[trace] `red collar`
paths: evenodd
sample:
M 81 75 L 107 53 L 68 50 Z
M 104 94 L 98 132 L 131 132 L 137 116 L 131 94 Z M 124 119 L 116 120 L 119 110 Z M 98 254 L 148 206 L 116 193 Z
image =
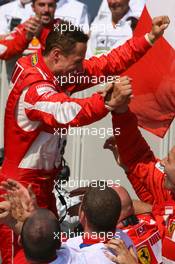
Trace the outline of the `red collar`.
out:
M 44 59 L 42 53 L 42 49 L 39 49 L 39 51 L 37 53 L 39 65 L 41 66 L 43 70 L 47 75 L 49 77 L 53 79 L 55 79 L 55 77 L 48 67 L 47 66 L 45 62 L 44 63 Z

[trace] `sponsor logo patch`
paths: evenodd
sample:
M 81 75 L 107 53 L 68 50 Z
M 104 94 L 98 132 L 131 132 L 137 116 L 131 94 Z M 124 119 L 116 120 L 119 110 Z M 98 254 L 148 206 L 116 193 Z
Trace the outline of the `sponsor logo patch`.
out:
M 175 230 L 175 222 L 172 222 L 169 226 L 168 230 L 170 235 L 172 236 Z
M 37 54 L 33 54 L 35 55 L 32 55 L 31 60 L 32 66 L 35 66 L 38 62 L 38 58 Z
M 138 236 L 140 237 L 144 235 L 146 232 L 146 226 L 143 224 L 142 226 L 138 227 L 136 231 Z
M 142 247 L 137 250 L 138 258 L 140 264 L 151 264 L 151 256 L 150 254 L 147 246 L 144 246 Z

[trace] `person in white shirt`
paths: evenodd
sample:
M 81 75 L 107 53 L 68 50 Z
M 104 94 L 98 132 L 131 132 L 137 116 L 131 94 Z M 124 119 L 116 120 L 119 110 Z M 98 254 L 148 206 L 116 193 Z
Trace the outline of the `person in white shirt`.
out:
M 108 5 L 104 12 L 99 13 L 91 26 L 89 43 L 88 41 L 87 57 L 90 57 L 94 55 L 99 55 L 105 53 L 109 51 L 113 48 L 123 44 L 127 40 L 132 37 L 133 31 L 135 28 L 138 20 L 131 9 L 129 5 L 130 1 L 128 0 L 107 0 Z
M 121 230 L 116 228 L 117 223 L 121 213 L 121 200 L 118 194 L 111 188 L 99 181 L 95 186 L 91 185 L 86 191 L 84 195 L 80 206 L 79 213 L 79 220 L 83 228 L 83 232 L 82 235 L 73 237 L 67 240 L 66 244 L 69 248 L 73 250 L 77 250 L 81 249 L 85 254 L 85 258 L 89 259 L 94 250 L 101 249 L 101 263 L 103 263 L 104 254 L 105 244 L 111 239 L 115 237 L 124 241 L 126 246 L 129 250 L 133 257 L 135 257 L 135 248 L 133 243 L 129 237 Z M 97 257 L 100 259 L 100 256 Z M 91 247 L 96 246 L 97 247 Z
M 136 17 L 140 17 L 143 10 L 144 6 L 146 2 L 146 0 L 130 0 L 129 3 L 130 9 L 131 7 L 132 12 Z M 97 13 L 96 19 L 99 19 L 106 15 L 108 15 L 110 12 L 108 5 L 108 1 L 106 0 L 102 0 L 102 2 L 99 9 L 98 14 Z

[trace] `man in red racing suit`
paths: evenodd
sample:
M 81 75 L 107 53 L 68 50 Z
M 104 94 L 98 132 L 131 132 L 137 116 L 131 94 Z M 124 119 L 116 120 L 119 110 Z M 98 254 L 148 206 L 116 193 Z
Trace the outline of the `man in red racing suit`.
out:
M 59 64 L 59 57 L 63 60 L 65 55 L 59 52 L 53 45 L 47 56 L 51 62 L 49 66 L 45 64 L 46 58 L 40 53 L 20 58 L 16 64 L 12 78 L 13 88 L 9 96 L 6 108 L 5 119 L 5 157 L 0 176 L 0 181 L 8 178 L 12 178 L 17 180 L 26 186 L 30 183 L 33 185 L 39 206 L 43 207 L 47 207 L 54 210 L 55 202 L 52 192 L 54 184 L 54 179 L 59 170 L 62 155 L 64 146 L 64 137 L 61 137 L 58 128 L 67 128 L 70 126 L 78 127 L 92 123 L 104 117 L 108 112 L 105 106 L 103 96 L 99 94 L 95 94 L 89 98 L 83 99 L 71 99 L 68 94 L 82 90 L 95 84 L 85 83 L 61 86 L 56 77 L 52 68 Z M 145 37 L 135 38 L 128 41 L 122 46 L 99 58 L 94 57 L 89 60 L 83 60 L 82 65 L 84 75 L 91 79 L 94 75 L 98 77 L 119 74 L 145 54 L 151 45 Z M 5 264 L 11 264 L 12 256 L 12 237 L 10 229 L 3 226 L 1 228 L 0 245 L 2 258 Z M 164 30 L 167 26 L 167 20 L 164 16 L 154 20 L 152 31 L 146 36 L 150 40 L 155 40 L 163 34 Z M 86 44 L 79 41 L 75 47 L 75 58 L 80 53 L 79 58 L 83 59 L 85 55 Z M 73 49 L 71 55 L 66 55 L 65 63 L 69 63 L 72 68 L 72 59 Z M 76 70 L 80 63 L 74 65 L 74 70 Z M 77 50 L 80 45 L 81 47 L 80 51 Z M 56 38 L 57 42 L 61 38 Z
M 135 190 L 139 198 L 143 201 L 153 204 L 153 214 L 156 220 L 162 238 L 164 263 L 175 263 L 175 208 L 175 185 L 173 185 L 173 177 L 175 180 L 175 173 L 173 176 L 169 169 L 170 163 L 171 161 L 171 166 L 175 166 L 175 157 L 174 153 L 175 151 L 174 147 L 169 154 L 169 158 L 162 161 L 155 157 L 147 143 L 142 136 L 138 128 L 137 117 L 129 110 L 120 114 L 113 114 L 113 127 L 120 127 L 120 135 L 115 137 L 121 164 L 125 166 L 127 176 Z

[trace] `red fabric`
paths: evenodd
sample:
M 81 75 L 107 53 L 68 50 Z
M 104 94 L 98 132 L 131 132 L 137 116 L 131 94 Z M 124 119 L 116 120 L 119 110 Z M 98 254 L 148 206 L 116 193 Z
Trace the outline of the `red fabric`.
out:
M 173 193 L 172 193 L 164 187 L 165 174 L 162 171 L 158 159 L 156 159 L 153 153 L 147 143 L 142 136 L 137 126 L 137 120 L 135 116 L 132 112 L 129 111 L 125 113 L 118 115 L 113 114 L 113 123 L 114 129 L 119 126 L 121 132 L 119 136 L 116 136 L 116 141 L 121 161 L 128 169 L 128 177 L 136 192 L 138 196 L 142 201 L 147 202 L 154 204 L 153 213 L 155 217 L 161 234 L 163 239 L 163 246 L 167 245 L 166 244 L 165 240 L 167 239 L 169 226 L 175 218 L 175 213 L 173 216 L 169 216 L 170 220 L 167 225 L 162 215 L 162 209 L 166 208 L 167 202 L 172 206 L 175 202 L 175 197 Z M 173 248 L 170 255 L 164 255 L 167 259 L 172 259 L 172 251 L 173 253 L 173 260 L 175 260 L 175 252 L 173 249 L 175 246 L 175 241 L 172 241 Z M 142 189 L 144 189 L 144 193 L 142 195 Z
M 0 230 L 1 234 L 0 239 L 1 257 L 3 260 L 2 264 L 12 264 L 13 252 L 14 248 L 12 247 L 13 243 L 13 233 L 11 229 L 4 225 L 0 225 Z
M 14 56 L 22 53 L 27 47 L 29 43 L 29 42 L 26 38 L 26 32 L 23 24 L 21 24 L 12 32 L 3 39 L 0 40 L 0 45 L 2 45 L 7 48 L 5 51 L 0 53 L 0 59 L 5 60 L 11 59 Z
M 17 236 L 14 233 L 8 226 L 0 224 L 0 248 L 1 250 L 0 255 L 2 260 L 3 260 L 2 264 L 12 264 L 13 262 L 13 258 L 18 250 L 20 249 L 20 245 L 19 247 L 17 240 Z M 5 193 L 1 190 L 0 191 L 0 195 Z M 1 196 L 0 198 L 0 202 L 4 200 Z M 0 170 L 1 172 L 1 168 L 0 166 Z
M 14 259 L 14 260 L 13 264 L 28 264 L 30 263 L 26 260 L 25 255 L 23 250 L 21 250 L 23 249 L 19 250 Z
M 153 47 L 138 63 L 134 65 L 125 73 L 133 78 L 133 92 L 135 97 L 132 101 L 130 106 L 132 111 L 137 115 L 140 126 L 157 135 L 157 136 L 164 137 L 165 134 L 174 118 L 175 100 L 175 67 L 174 62 L 175 56 L 175 52 L 171 45 L 167 42 L 165 38 L 161 37 L 153 46 Z M 135 32 L 134 33 L 135 36 L 140 36 L 145 33 L 150 29 L 152 19 L 151 18 L 146 8 L 146 6 L 139 22 Z
M 153 264 L 157 264 L 162 262 L 161 255 L 162 246 L 160 234 L 158 230 L 156 222 L 155 222 L 153 217 L 149 214 L 137 215 L 138 220 L 139 218 L 139 223 L 133 226 L 128 226 L 124 228 L 121 229 L 128 234 L 128 235 L 132 240 L 136 248 L 138 257 L 139 263 L 143 263 L 144 258 L 141 256 L 145 253 L 146 253 L 150 259 L 149 263 Z
M 174 250 L 175 246 L 175 201 L 169 200 L 171 201 L 166 201 L 163 203 L 155 203 L 153 209 L 153 213 L 157 223 L 160 231 L 163 238 L 162 242 L 163 244 L 163 253 L 162 251 L 163 256 L 172 261 L 175 261 L 175 254 Z M 167 208 L 169 212 L 167 214 Z
M 165 258 L 175 262 L 175 255 L 174 251 L 175 247 L 175 242 L 171 240 L 167 237 L 165 237 L 163 241 L 163 249 L 162 254 Z

